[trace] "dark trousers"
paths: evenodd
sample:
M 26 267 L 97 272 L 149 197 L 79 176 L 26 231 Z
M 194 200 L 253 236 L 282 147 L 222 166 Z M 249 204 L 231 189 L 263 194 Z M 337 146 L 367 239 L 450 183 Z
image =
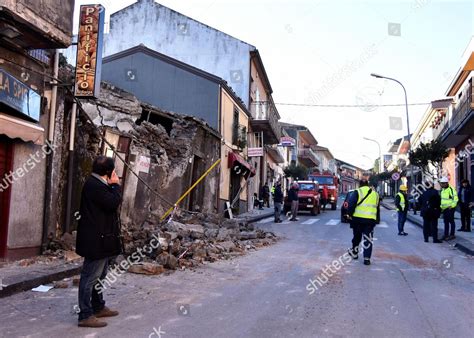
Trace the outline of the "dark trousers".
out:
M 277 222 L 281 220 L 282 203 L 280 202 L 274 202 L 274 221 Z
M 407 213 L 406 213 L 402 211 L 398 211 L 398 231 L 399 233 L 404 232 L 404 227 L 407 217 Z
M 298 200 L 294 201 L 292 201 L 291 204 L 291 215 L 292 215 L 291 219 L 295 219 L 297 218 L 298 208 L 299 204 L 298 206 Z
M 353 252 L 358 253 L 359 251 L 359 246 L 364 236 L 364 242 L 363 247 L 364 249 L 363 254 L 364 258 L 370 258 L 372 253 L 372 249 L 374 225 L 352 223 L 353 235 L 352 244 L 352 248 Z
M 443 211 L 444 229 L 444 236 L 446 237 L 455 235 L 455 224 L 454 217 L 455 209 L 453 208 L 448 208 Z
M 471 231 L 471 208 L 469 207 L 469 203 L 460 203 L 461 219 L 461 229 L 467 231 Z
M 89 317 L 103 309 L 105 305 L 105 301 L 103 300 L 102 289 L 99 280 L 104 280 L 107 274 L 109 258 L 93 260 L 85 258 L 84 261 L 79 284 L 79 306 L 80 310 L 79 317 L 79 321 Z
M 270 205 L 269 198 L 270 197 L 267 196 L 263 197 L 263 202 L 264 200 L 263 204 L 267 206 L 269 209 Z
M 434 217 L 423 217 L 423 230 L 424 240 L 428 240 L 430 236 L 432 236 L 434 241 L 438 240 L 438 218 Z

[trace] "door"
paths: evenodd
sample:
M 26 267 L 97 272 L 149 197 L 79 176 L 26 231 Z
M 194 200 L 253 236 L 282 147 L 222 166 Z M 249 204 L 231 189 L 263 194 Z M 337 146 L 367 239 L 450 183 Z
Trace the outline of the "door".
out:
M 12 149 L 13 147 L 11 141 L 7 138 L 0 135 L 0 258 L 4 258 L 6 256 L 7 246 L 8 227 L 10 203 L 10 191 L 11 193 L 10 183 L 6 180 L 6 176 L 12 169 Z
M 240 183 L 241 185 L 241 176 L 237 174 L 232 170 L 231 170 L 230 191 L 230 199 L 231 205 L 234 200 L 235 200 L 235 204 L 233 206 L 233 210 L 235 210 L 237 214 L 239 213 L 240 205 L 239 196 L 241 188 Z
M 189 205 L 188 209 L 191 211 L 199 211 L 203 212 L 205 184 L 206 180 L 204 180 L 194 188 L 190 194 Z M 199 157 L 195 155 L 194 157 L 192 169 L 192 179 L 191 184 L 194 184 L 201 176 L 204 172 L 204 164 L 203 160 Z

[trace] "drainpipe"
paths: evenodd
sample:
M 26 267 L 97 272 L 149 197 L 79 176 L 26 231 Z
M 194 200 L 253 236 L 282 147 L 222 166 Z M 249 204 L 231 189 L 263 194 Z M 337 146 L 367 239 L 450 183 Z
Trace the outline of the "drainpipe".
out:
M 50 153 L 46 156 L 46 168 L 45 191 L 45 197 L 43 217 L 42 246 L 42 250 L 45 250 L 48 243 L 48 224 L 51 218 L 52 192 L 52 173 L 53 165 L 54 149 L 50 149 Z M 59 72 L 59 50 L 55 50 L 53 69 L 53 79 L 51 83 L 52 87 L 50 110 L 50 116 L 48 130 L 48 147 L 51 148 L 54 144 L 54 131 L 56 114 L 57 98 L 57 79 Z
M 71 222 L 72 214 L 71 216 L 72 198 L 73 179 L 74 151 L 74 146 L 76 122 L 77 108 L 77 104 L 74 100 L 72 107 L 71 114 L 70 129 L 69 150 L 68 157 L 69 155 L 68 162 L 68 166 L 67 189 L 67 197 L 66 214 L 65 227 L 64 232 L 70 232 L 71 228 Z

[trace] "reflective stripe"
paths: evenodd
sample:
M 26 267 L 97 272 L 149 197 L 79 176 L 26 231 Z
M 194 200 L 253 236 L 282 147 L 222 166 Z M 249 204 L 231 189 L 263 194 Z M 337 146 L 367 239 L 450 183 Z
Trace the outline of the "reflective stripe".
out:
M 376 220 L 377 216 L 377 208 L 379 200 L 378 194 L 373 190 L 368 197 L 360 204 L 356 207 L 354 212 L 353 217 L 357 217 L 367 219 L 371 219 Z M 365 186 L 360 188 L 357 190 L 358 194 L 358 199 L 357 204 L 366 196 L 369 191 L 369 187 Z
M 405 196 L 400 192 L 396 195 L 400 197 L 400 205 L 402 209 L 403 210 L 399 210 L 399 211 L 403 211 L 405 209 L 405 205 L 406 201 L 405 200 Z
M 455 189 L 449 186 L 446 188 L 441 190 L 441 209 L 444 210 L 448 208 L 454 208 L 457 206 L 458 202 L 458 198 L 457 193 Z

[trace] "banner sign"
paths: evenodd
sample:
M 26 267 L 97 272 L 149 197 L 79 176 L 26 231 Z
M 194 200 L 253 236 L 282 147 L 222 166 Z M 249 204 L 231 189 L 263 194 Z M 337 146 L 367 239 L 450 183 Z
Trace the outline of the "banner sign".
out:
M 80 13 L 78 37 L 77 52 L 76 73 L 75 96 L 86 98 L 97 98 L 99 94 L 101 78 L 102 53 L 104 18 L 105 11 L 103 5 L 82 5 L 80 8 Z
M 30 88 L 25 84 L 0 68 L 0 102 L 38 122 L 39 121 L 41 106 L 41 96 Z
M 248 148 L 248 157 L 259 157 L 264 155 L 264 153 L 263 148 Z
M 280 142 L 281 146 L 286 147 L 291 147 L 295 146 L 296 142 L 295 139 L 294 139 L 290 137 L 281 137 Z

